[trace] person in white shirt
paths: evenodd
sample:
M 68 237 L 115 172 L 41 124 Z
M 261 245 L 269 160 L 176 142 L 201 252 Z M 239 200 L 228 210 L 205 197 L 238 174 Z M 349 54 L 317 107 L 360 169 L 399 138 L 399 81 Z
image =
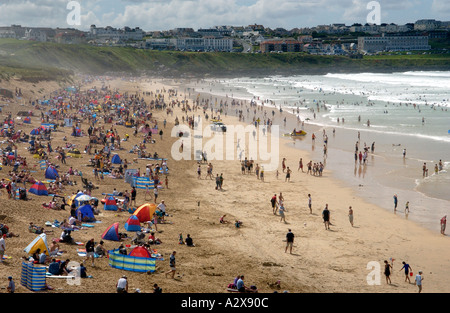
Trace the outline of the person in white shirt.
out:
M 5 240 L 4 238 L 6 238 L 6 234 L 4 234 L 4 235 L 0 237 L 0 262 L 3 263 L 3 257 L 5 253 L 6 249 Z
M 128 291 L 128 283 L 127 278 L 124 274 L 118 281 L 116 287 L 118 293 L 127 293 Z
M 164 216 L 166 215 L 166 206 L 164 200 L 161 200 L 161 202 L 157 207 L 157 209 L 161 211 L 162 213 L 162 217 L 164 220 Z
M 418 271 L 420 272 L 416 275 L 415 281 L 415 285 L 418 286 L 419 292 L 420 294 L 422 290 L 422 283 L 423 279 L 422 275 L 422 271 Z

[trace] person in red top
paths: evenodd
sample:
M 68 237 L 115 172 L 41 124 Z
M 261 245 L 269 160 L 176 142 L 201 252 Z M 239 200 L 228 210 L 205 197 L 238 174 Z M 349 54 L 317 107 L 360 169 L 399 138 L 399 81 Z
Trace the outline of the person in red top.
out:
M 277 203 L 277 196 L 275 193 L 274 195 L 271 199 L 271 203 L 273 211 L 273 214 L 276 215 L 278 201 Z
M 446 223 L 446 215 L 440 220 L 441 230 L 441 234 L 444 235 L 445 235 Z

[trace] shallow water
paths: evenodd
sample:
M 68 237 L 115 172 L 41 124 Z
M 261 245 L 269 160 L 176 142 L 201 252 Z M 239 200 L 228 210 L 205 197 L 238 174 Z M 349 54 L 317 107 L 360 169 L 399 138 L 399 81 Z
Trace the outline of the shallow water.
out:
M 439 229 L 439 219 L 450 212 L 450 110 L 450 72 L 407 72 L 388 74 L 332 74 L 313 76 L 305 76 L 254 78 L 216 79 L 207 80 L 193 86 L 199 92 L 207 92 L 216 95 L 255 101 L 276 110 L 280 108 L 299 116 L 303 121 L 308 118 L 304 127 L 307 132 L 315 131 L 317 139 L 314 150 L 309 134 L 305 139 L 296 143 L 295 147 L 311 151 L 315 160 L 323 160 L 322 149 L 322 135 L 324 130 L 329 139 L 326 167 L 339 179 L 356 190 L 358 194 L 367 200 L 389 210 L 393 210 L 393 194 L 399 194 L 399 210 L 396 214 L 402 214 L 405 201 L 410 201 L 410 214 L 404 218 L 412 219 L 433 230 Z M 375 144 L 374 154 L 370 154 L 366 166 L 354 162 L 355 145 L 358 140 L 359 131 L 359 149 Z M 434 166 L 441 159 L 443 163 L 443 170 L 435 175 Z M 286 125 L 285 132 L 300 125 L 294 121 Z M 428 176 L 424 178 L 422 174 L 423 162 L 428 166 Z M 402 154 L 406 148 L 406 159 Z

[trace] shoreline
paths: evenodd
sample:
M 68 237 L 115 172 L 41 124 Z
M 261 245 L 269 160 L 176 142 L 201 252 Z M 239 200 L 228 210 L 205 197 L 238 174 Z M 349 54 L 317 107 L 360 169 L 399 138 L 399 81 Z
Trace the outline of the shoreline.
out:
M 417 181 L 422 182 L 421 170 L 422 158 L 417 154 L 420 150 L 409 149 L 407 160 L 401 160 L 401 150 L 405 147 L 414 144 L 414 138 L 398 134 L 383 138 L 383 134 L 374 133 L 369 129 L 361 130 L 363 143 L 367 138 L 369 145 L 374 141 L 378 142 L 374 154 L 369 153 L 368 166 L 353 166 L 353 153 L 349 149 L 353 144 L 352 138 L 359 130 L 347 129 L 338 123 L 335 127 L 328 125 L 317 125 L 309 110 L 300 110 L 300 116 L 304 123 L 308 135 L 300 140 L 293 139 L 294 144 L 297 143 L 297 148 L 309 151 L 315 159 L 323 159 L 320 145 L 321 139 L 317 139 L 315 145 L 311 145 L 310 133 L 314 132 L 318 138 L 322 131 L 326 131 L 330 142 L 328 149 L 327 167 L 332 171 L 335 178 L 354 190 L 357 194 L 373 204 L 381 205 L 387 212 L 392 212 L 393 204 L 392 196 L 396 193 L 400 195 L 401 205 L 408 200 L 415 209 L 408 217 L 423 227 L 439 232 L 439 219 L 448 212 L 448 199 L 434 196 L 431 189 L 428 194 L 418 190 Z M 276 121 L 285 132 L 289 132 L 289 129 L 300 128 L 292 109 L 286 109 L 280 114 L 278 110 L 283 104 L 268 105 L 264 103 L 264 109 L 276 111 Z M 206 98 L 216 98 L 224 100 L 239 99 L 249 102 L 249 98 L 234 96 L 234 87 L 229 87 L 225 92 L 227 96 L 213 94 L 209 91 L 205 91 L 207 84 L 201 81 L 197 88 L 199 93 L 204 93 Z M 391 146 L 392 140 L 402 142 L 403 146 L 398 148 Z M 380 199 L 376 192 L 382 188 L 384 198 Z M 442 186 L 440 196 L 448 196 Z M 282 126 L 283 117 L 287 118 L 286 128 Z M 330 133 L 332 129 L 337 129 L 336 137 Z M 262 106 L 261 99 L 257 99 L 258 106 Z M 439 210 L 428 211 L 430 206 Z M 430 169 L 434 161 L 428 161 Z M 305 117 L 311 117 L 310 121 L 305 121 Z M 416 173 L 416 180 L 410 177 Z M 389 172 L 387 176 L 379 174 Z M 401 176 L 394 175 L 401 172 Z M 248 93 L 248 97 L 254 96 Z M 234 110 L 230 113 L 234 116 Z M 423 180 L 424 185 L 427 180 Z

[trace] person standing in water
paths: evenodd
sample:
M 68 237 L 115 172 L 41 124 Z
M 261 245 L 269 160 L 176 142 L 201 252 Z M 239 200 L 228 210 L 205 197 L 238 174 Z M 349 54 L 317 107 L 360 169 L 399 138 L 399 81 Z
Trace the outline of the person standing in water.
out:
M 398 203 L 398 198 L 396 193 L 393 197 L 394 199 L 394 211 L 395 213 Z

